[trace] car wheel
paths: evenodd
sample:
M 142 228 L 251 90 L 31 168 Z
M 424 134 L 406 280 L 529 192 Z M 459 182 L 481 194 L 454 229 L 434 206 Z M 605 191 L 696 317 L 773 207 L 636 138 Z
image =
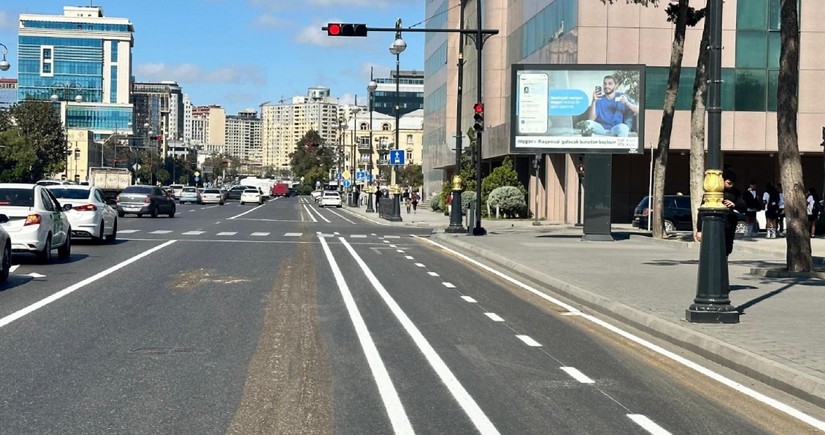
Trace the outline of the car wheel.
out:
M 139 213 L 135 216 L 137 216 L 137 218 L 142 218 L 142 215 L 143 214 Z
M 342 205 L 337 205 L 337 208 L 342 208 Z
M 43 250 L 37 252 L 36 255 L 39 263 L 43 264 L 47 264 L 49 262 L 51 255 L 51 239 L 52 235 L 49 233 L 46 239 Z
M 244 205 L 244 202 L 242 201 L 239 203 L 242 205 Z
M 11 263 L 11 254 L 12 256 L 11 245 L 8 241 L 5 246 L 3 251 L 3 255 L 2 264 L 0 264 L 0 283 L 5 282 L 9 276 Z
M 125 216 L 125 213 L 123 212 L 118 212 L 118 217 L 122 217 L 121 218 Z
M 176 213 L 176 207 L 173 206 L 169 214 L 169 218 L 174 218 Z
M 71 234 L 69 230 L 65 243 L 62 246 L 58 248 L 58 256 L 62 259 L 66 259 L 70 257 L 71 249 Z
M 105 229 L 104 222 L 102 219 L 100 225 L 99 229 L 99 233 L 98 236 L 94 238 L 94 242 L 97 244 L 103 243 L 104 239 L 104 233 Z
M 158 216 L 158 207 L 156 206 L 151 210 L 150 214 L 152 218 L 157 218 Z
M 672 222 L 668 220 L 664 220 L 664 229 L 666 234 L 670 234 L 676 232 L 676 228 Z
M 107 235 L 106 238 L 106 239 L 108 242 L 112 242 L 116 240 L 117 228 L 117 221 L 116 219 L 113 225 L 113 230 L 111 235 Z

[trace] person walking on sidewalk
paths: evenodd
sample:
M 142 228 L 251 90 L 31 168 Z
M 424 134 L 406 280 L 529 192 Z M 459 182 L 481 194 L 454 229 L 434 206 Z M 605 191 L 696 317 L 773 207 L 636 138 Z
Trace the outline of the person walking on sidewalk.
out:
M 419 192 L 413 192 L 411 196 L 411 201 L 413 212 L 415 215 L 417 208 L 417 207 L 420 197 L 418 193 Z
M 779 193 L 772 183 L 768 183 L 762 198 L 763 204 L 765 210 L 766 224 L 766 238 L 776 238 L 777 232 L 777 221 L 779 214 Z
M 785 218 L 785 214 L 784 195 L 781 183 L 777 184 L 777 189 L 779 197 L 778 206 L 779 210 L 779 214 L 777 219 L 778 233 L 780 237 L 785 237 L 785 224 L 784 226 Z
M 729 256 L 732 252 L 737 223 L 739 220 L 738 214 L 746 212 L 747 206 L 739 190 L 735 188 L 736 174 L 733 169 L 729 168 L 724 170 L 722 175 L 724 182 L 723 200 L 722 203 L 728 209 L 728 213 L 725 218 L 724 229 L 724 236 L 726 248 L 726 256 Z M 698 219 L 698 230 L 696 233 L 696 240 L 701 242 L 702 238 L 702 218 Z
M 749 186 L 744 195 L 744 199 L 747 207 L 745 215 L 746 227 L 744 237 L 753 237 L 757 235 L 758 231 L 758 224 L 756 218 L 757 212 L 763 210 L 761 198 L 757 191 L 757 185 L 755 181 L 750 181 Z
M 816 191 L 814 187 L 809 187 L 806 198 L 807 206 L 807 215 L 808 221 L 810 225 L 811 231 L 811 238 L 815 237 L 816 231 L 816 222 L 819 216 L 820 209 L 819 204 L 819 198 Z

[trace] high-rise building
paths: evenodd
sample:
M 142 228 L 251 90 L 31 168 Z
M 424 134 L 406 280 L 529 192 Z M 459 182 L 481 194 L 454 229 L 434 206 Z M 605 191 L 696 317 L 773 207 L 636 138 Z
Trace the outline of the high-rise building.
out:
M 403 115 L 423 108 L 424 102 L 424 72 L 420 71 L 400 70 L 398 76 L 398 98 L 396 101 L 396 71 L 391 69 L 389 78 L 375 78 L 377 86 L 374 96 L 374 111 L 395 117 L 395 106 L 397 102 L 399 106 L 399 115 Z
M 129 99 L 132 70 L 133 25 L 127 18 L 104 17 L 103 8 L 96 6 L 64 6 L 62 15 L 21 14 L 19 18 L 18 45 L 18 100 L 30 99 L 60 101 L 62 119 L 67 129 L 72 128 L 87 129 L 93 131 L 95 140 L 104 139 L 116 131 L 126 131 L 132 122 L 133 108 Z
M 0 109 L 7 109 L 17 102 L 17 86 L 18 82 L 17 79 L 5 78 L 0 78 Z
M 483 175 L 510 153 L 511 77 L 511 66 L 535 64 L 644 65 L 644 152 L 612 155 L 612 217 L 615 222 L 630 221 L 633 208 L 648 192 L 648 170 L 652 147 L 657 146 L 673 38 L 673 26 L 659 9 L 621 2 L 606 4 L 593 0 L 474 0 L 465 2 L 465 21 L 473 29 L 477 20 L 477 4 L 483 5 L 483 28 L 503 30 L 485 41 L 483 48 L 483 102 L 485 106 L 482 164 Z M 741 180 L 755 180 L 760 186 L 779 179 L 776 101 L 780 50 L 780 9 L 776 0 L 725 0 L 722 23 L 722 165 L 735 167 Z M 460 37 L 454 33 L 427 33 L 425 55 L 425 113 L 424 164 L 425 192 L 436 192 L 451 178 L 456 156 L 449 146 L 456 131 L 457 61 Z M 819 78 L 825 70 L 817 46 L 825 24 L 815 20 L 800 20 L 800 38 L 798 131 L 805 186 L 821 186 L 824 179 L 821 135 L 825 111 L 818 99 Z M 557 222 L 576 223 L 580 178 L 577 171 L 579 154 L 548 153 L 543 157 L 542 174 L 536 180 L 532 164 L 533 155 L 514 154 L 515 167 L 533 199 L 538 191 L 539 207 L 532 201 L 527 202 L 539 218 Z M 669 147 L 665 193 L 689 192 L 690 125 L 691 98 L 703 23 L 687 30 L 679 90 Z M 473 126 L 473 109 L 478 89 L 476 49 L 472 41 L 466 40 L 460 132 Z M 447 0 L 427 1 L 428 29 L 459 29 L 460 10 Z M 800 0 L 800 17 L 815 16 L 823 10 L 821 0 Z M 601 82 L 587 86 L 589 92 Z
M 190 144 L 196 148 L 205 151 L 202 155 L 206 156 L 225 152 L 226 140 L 226 113 L 224 108 L 218 105 L 211 105 L 207 106 L 193 106 L 191 126 L 192 134 Z
M 262 129 L 262 157 L 264 166 L 271 166 L 275 169 L 288 169 L 290 165 L 289 154 L 295 150 L 299 141 L 310 130 L 315 130 L 326 143 L 334 144 L 338 137 L 339 125 L 338 117 L 339 109 L 338 99 L 330 96 L 330 89 L 322 87 L 309 88 L 306 96 L 295 96 L 288 102 L 282 101 L 276 104 L 265 104 L 261 106 Z
M 144 138 L 150 130 L 163 137 L 162 143 L 168 143 L 172 141 L 179 142 L 183 136 L 184 125 L 183 106 L 183 95 L 180 87 L 176 82 L 166 81 L 157 83 L 134 82 L 132 90 L 132 100 L 134 108 L 134 116 L 135 122 L 134 131 L 137 138 Z M 161 152 L 166 156 L 166 149 Z
M 261 165 L 261 120 L 258 118 L 256 109 L 247 109 L 241 111 L 236 115 L 230 115 L 226 117 L 226 145 L 223 152 L 246 161 L 256 161 L 257 165 Z

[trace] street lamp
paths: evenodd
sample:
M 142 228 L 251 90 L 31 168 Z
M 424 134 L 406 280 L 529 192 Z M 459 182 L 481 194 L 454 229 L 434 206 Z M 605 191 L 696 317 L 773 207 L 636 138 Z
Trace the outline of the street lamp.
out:
M 448 233 L 463 233 L 466 231 L 462 224 L 461 189 L 462 191 L 461 166 L 462 142 L 463 136 L 461 119 L 463 92 L 463 67 L 465 62 L 463 57 L 464 47 L 464 37 L 463 33 L 458 34 L 457 79 L 457 105 L 455 143 L 455 172 L 452 178 L 451 201 L 452 206 L 450 212 L 450 224 L 444 231 Z M 460 7 L 459 30 L 463 30 L 464 26 L 464 13 L 467 0 L 460 0 Z
M 9 70 L 10 68 L 10 63 L 7 61 L 6 56 L 8 52 L 8 48 L 4 44 L 0 43 L 0 44 L 3 48 L 2 55 L 2 61 L 0 61 L 0 70 L 5 71 Z
M 401 38 L 401 26 L 402 22 L 400 18 L 396 21 L 396 38 L 389 49 L 390 53 L 396 56 L 396 74 L 395 79 L 396 83 L 395 102 L 395 144 L 394 149 L 398 151 L 400 140 L 400 54 L 406 49 L 407 45 L 405 41 Z M 398 166 L 393 164 L 394 168 L 392 174 L 392 189 L 393 193 L 392 208 L 392 213 L 387 219 L 391 221 L 401 221 L 400 208 L 400 190 L 397 184 L 398 180 Z
M 369 150 L 368 179 L 368 188 L 367 190 L 368 200 L 366 212 L 370 213 L 375 212 L 373 201 L 373 152 L 374 154 L 373 145 L 373 122 L 374 100 L 374 93 L 377 88 L 377 84 L 373 78 L 373 70 L 371 66 L 371 72 L 370 81 L 367 87 L 369 94 Z

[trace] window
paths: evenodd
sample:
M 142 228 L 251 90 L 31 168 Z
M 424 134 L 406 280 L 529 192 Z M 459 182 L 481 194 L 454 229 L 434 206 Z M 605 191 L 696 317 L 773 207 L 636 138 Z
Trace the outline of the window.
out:
M 383 125 L 382 123 L 382 131 L 390 131 L 390 125 L 388 123 L 384 123 Z
M 411 149 L 407 149 L 405 155 L 405 163 L 409 163 L 407 164 L 413 163 L 413 152 Z
M 412 134 L 408 134 L 406 137 L 406 143 L 409 144 L 413 144 L 413 136 Z
M 46 45 L 40 47 L 40 75 L 46 77 L 54 77 L 54 46 L 44 46 Z
M 366 123 L 362 123 L 360 124 L 359 125 L 359 129 L 362 130 L 368 130 L 368 124 Z

